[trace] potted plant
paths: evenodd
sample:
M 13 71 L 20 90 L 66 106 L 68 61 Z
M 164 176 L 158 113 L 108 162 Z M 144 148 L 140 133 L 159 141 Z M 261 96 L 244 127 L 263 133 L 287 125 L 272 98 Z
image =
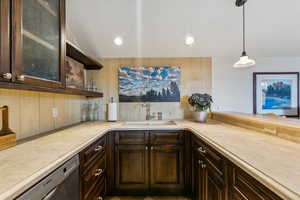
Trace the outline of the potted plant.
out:
M 194 108 L 194 112 L 193 115 L 195 120 L 199 122 L 205 122 L 207 119 L 208 111 L 211 111 L 211 105 L 213 101 L 211 95 L 204 93 L 206 94 L 194 93 L 196 94 L 192 94 L 192 95 L 188 100 L 189 104 Z

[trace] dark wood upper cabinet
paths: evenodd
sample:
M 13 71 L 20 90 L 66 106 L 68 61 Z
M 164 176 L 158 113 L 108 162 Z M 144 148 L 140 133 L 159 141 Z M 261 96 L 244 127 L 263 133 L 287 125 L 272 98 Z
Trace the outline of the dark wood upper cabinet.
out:
M 10 62 L 10 1 L 8 0 L 1 0 L 0 3 L 0 81 L 11 81 L 11 77 L 12 77 L 11 73 Z
M 12 64 L 13 74 L 15 74 L 14 81 L 26 84 L 54 88 L 64 87 L 65 83 L 64 70 L 65 48 L 65 0 L 53 0 L 49 1 L 43 0 L 14 0 L 12 7 Z
M 151 182 L 150 185 L 151 189 L 151 193 L 168 194 L 183 194 L 185 188 L 184 179 L 184 151 L 183 146 L 177 145 L 151 145 L 150 158 Z

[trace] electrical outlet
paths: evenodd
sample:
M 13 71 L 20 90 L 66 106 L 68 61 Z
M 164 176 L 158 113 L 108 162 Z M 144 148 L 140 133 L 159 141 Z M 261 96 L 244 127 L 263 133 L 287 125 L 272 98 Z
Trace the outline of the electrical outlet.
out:
M 52 116 L 53 118 L 57 118 L 59 113 L 58 112 L 58 108 L 52 108 Z

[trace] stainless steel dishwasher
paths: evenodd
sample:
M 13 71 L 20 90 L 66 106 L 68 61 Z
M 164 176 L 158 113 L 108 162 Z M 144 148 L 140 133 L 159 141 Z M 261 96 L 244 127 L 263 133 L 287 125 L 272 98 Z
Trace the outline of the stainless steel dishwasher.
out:
M 79 183 L 79 156 L 77 155 L 71 159 L 57 169 L 49 175 L 22 195 L 15 200 L 80 200 Z

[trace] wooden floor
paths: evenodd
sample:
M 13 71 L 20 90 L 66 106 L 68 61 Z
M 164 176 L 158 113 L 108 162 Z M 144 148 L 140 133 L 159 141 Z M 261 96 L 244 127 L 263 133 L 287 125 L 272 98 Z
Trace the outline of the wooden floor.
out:
M 190 198 L 182 197 L 174 197 L 170 196 L 160 197 L 156 196 L 152 197 L 139 197 L 131 196 L 125 197 L 126 196 L 122 197 L 106 197 L 105 200 L 191 200 Z

